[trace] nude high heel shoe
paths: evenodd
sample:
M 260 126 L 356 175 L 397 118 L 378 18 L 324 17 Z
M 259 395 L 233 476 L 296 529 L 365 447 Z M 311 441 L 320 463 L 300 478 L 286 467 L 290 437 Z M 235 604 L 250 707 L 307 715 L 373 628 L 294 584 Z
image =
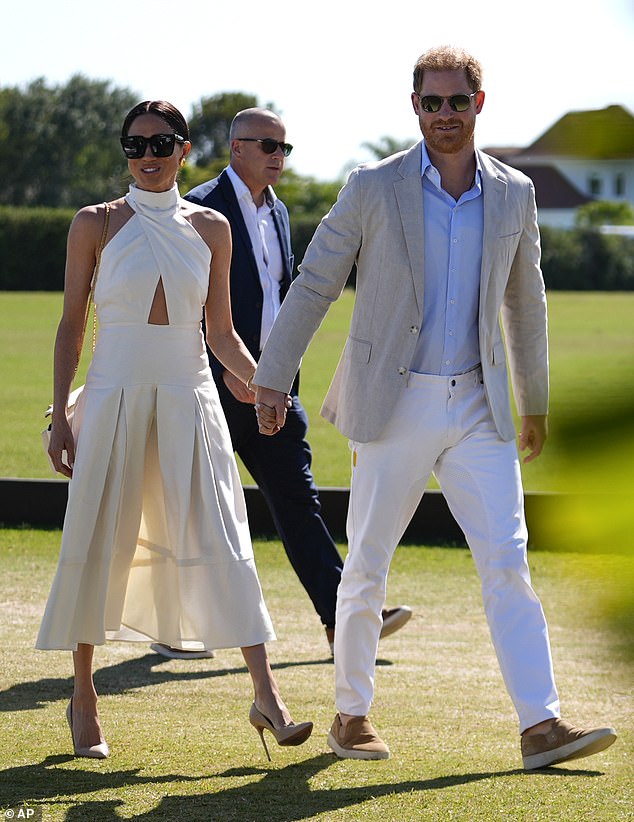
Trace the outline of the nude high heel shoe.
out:
M 107 758 L 109 754 L 109 748 L 105 741 L 89 747 L 78 747 L 75 742 L 73 727 L 72 697 L 66 709 L 66 717 L 71 731 L 71 735 L 73 743 L 73 747 L 75 756 L 102 759 Z
M 269 752 L 264 736 L 264 729 L 269 730 L 273 734 L 279 746 L 296 746 L 301 744 L 308 739 L 312 732 L 313 726 L 313 722 L 293 723 L 278 729 L 273 724 L 266 716 L 259 711 L 254 702 L 251 707 L 249 715 L 249 721 L 258 732 L 269 761 L 272 761 Z

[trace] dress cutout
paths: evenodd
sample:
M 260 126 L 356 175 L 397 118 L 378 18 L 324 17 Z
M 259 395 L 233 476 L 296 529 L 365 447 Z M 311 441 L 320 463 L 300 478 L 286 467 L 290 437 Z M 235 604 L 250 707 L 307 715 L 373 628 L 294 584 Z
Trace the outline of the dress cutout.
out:
M 95 296 L 100 334 L 73 421 L 77 455 L 69 490 L 59 562 L 37 641 L 37 648 L 76 650 L 77 643 L 102 644 L 110 638 L 161 642 L 177 648 L 217 648 L 255 645 L 275 638 L 256 572 L 243 492 L 227 427 L 207 358 L 200 321 L 209 286 L 210 249 L 190 223 L 181 216 L 178 188 L 156 194 L 131 186 L 126 200 L 135 213 L 103 249 Z M 163 284 L 170 325 L 147 323 L 159 279 Z

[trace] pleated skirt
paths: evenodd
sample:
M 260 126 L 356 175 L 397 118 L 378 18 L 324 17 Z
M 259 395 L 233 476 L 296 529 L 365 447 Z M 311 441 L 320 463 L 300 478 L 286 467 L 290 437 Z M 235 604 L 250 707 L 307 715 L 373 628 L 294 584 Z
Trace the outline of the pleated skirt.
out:
M 224 648 L 253 645 L 276 638 L 257 576 L 242 488 L 227 427 L 198 327 L 142 325 L 103 326 L 73 422 L 77 455 L 71 480 L 58 566 L 35 647 L 76 650 L 78 643 L 103 644 L 107 639 L 154 640 L 176 647 Z

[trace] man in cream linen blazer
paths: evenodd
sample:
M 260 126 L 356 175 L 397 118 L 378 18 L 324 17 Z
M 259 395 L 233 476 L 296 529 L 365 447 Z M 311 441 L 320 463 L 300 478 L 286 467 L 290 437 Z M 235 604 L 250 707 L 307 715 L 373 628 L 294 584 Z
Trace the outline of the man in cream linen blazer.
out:
M 353 263 L 357 263 L 356 300 L 347 343 L 321 412 L 351 440 L 353 462 L 348 521 L 349 550 L 338 592 L 335 643 L 336 714 L 327 742 L 340 757 L 366 759 L 388 758 L 389 749 L 369 722 L 380 621 L 390 560 L 433 471 L 469 544 L 481 581 L 486 615 L 505 683 L 518 714 L 524 768 L 533 769 L 607 748 L 615 738 L 612 728 L 577 729 L 560 719 L 547 628 L 541 605 L 530 584 L 521 480 L 508 389 L 509 371 L 521 423 L 519 447 L 537 458 L 545 440 L 548 397 L 547 316 L 533 185 L 526 176 L 474 149 L 474 122 L 484 103 L 479 62 L 462 50 L 444 46 L 420 56 L 415 68 L 412 101 L 425 140 L 408 151 L 353 171 L 334 206 L 317 230 L 262 353 L 254 380 L 261 432 L 273 434 L 284 422 L 285 400 L 304 351 L 331 303 L 339 297 Z
M 421 191 L 421 143 L 373 166 L 355 168 L 330 214 L 323 220 L 312 241 L 276 325 L 276 332 L 257 371 L 257 384 L 288 391 L 303 354 L 331 303 L 339 297 L 356 260 L 358 268 L 354 309 L 346 345 L 320 413 L 352 441 L 367 442 L 379 437 L 392 413 L 400 393 L 406 386 L 422 320 L 424 283 L 423 206 Z M 498 319 L 501 309 L 519 415 L 545 415 L 548 407 L 548 364 L 545 293 L 539 267 L 539 240 L 532 183 L 525 175 L 477 151 L 482 170 L 485 225 L 480 285 L 479 333 L 483 378 L 488 401 L 498 433 L 505 440 L 515 439 L 515 432 L 510 408 L 505 349 Z

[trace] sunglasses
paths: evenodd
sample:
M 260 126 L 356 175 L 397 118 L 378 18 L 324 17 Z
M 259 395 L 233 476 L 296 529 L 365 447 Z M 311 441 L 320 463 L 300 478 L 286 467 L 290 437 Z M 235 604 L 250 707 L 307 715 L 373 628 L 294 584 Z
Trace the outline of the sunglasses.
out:
M 241 141 L 256 142 L 260 144 L 260 147 L 265 154 L 273 154 L 279 147 L 282 151 L 285 157 L 289 156 L 293 148 L 292 144 L 277 141 L 271 138 L 235 138 Z
M 152 153 L 155 157 L 169 157 L 174 153 L 175 142 L 184 143 L 185 139 L 180 135 L 173 133 L 168 133 L 164 134 L 155 134 L 150 137 L 138 136 L 130 136 L 120 137 L 120 142 L 126 157 L 129 159 L 138 159 L 144 157 L 148 145 L 150 146 Z
M 430 113 L 437 113 L 441 108 L 444 101 L 448 101 L 450 108 L 455 112 L 465 112 L 470 106 L 472 97 L 479 92 L 475 92 L 471 94 L 456 94 L 448 97 L 444 97 L 436 95 L 418 95 L 423 111 Z

